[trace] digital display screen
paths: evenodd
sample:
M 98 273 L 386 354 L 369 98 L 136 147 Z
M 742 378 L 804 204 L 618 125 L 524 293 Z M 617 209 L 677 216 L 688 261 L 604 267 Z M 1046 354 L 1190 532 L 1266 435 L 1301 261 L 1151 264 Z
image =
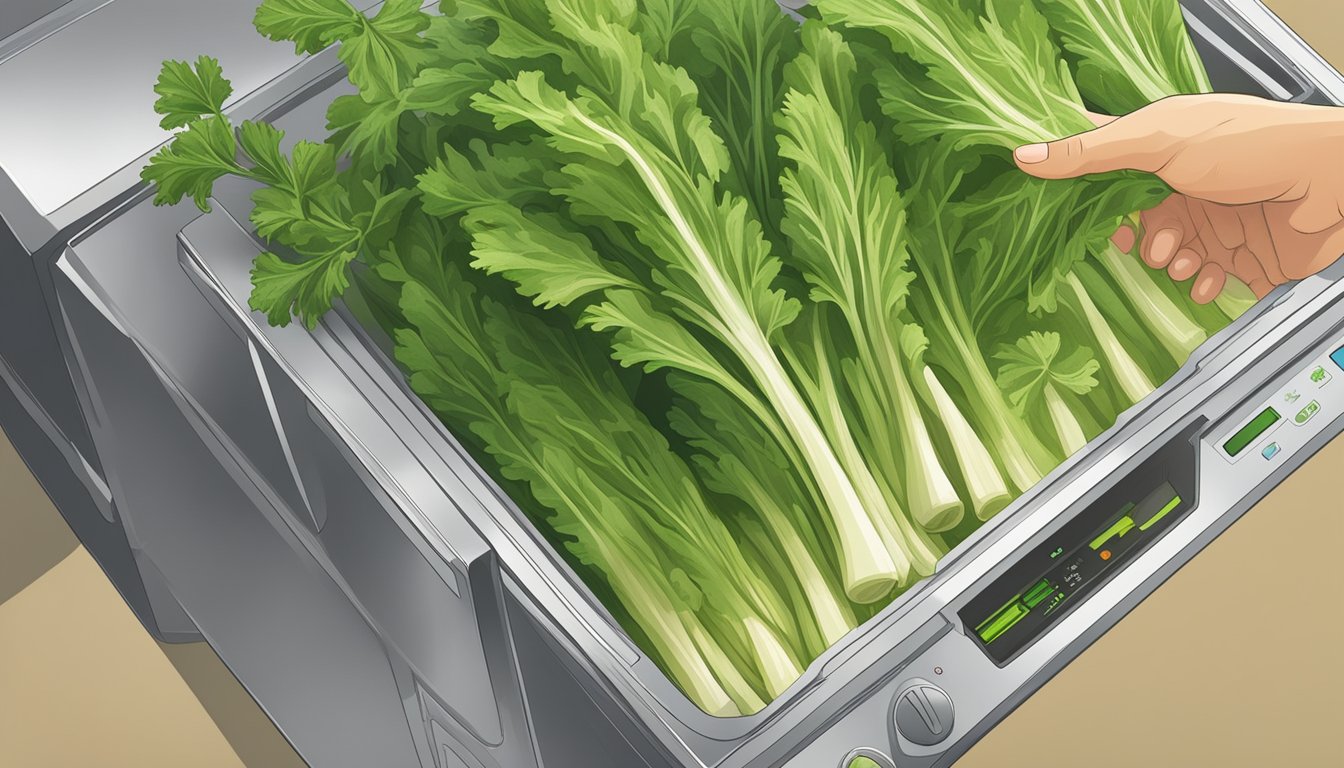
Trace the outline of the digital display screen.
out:
M 1044 539 L 966 603 L 958 612 L 967 634 L 998 664 L 1005 664 L 1042 635 L 1141 552 L 1194 506 L 1195 451 L 1192 442 L 1197 431 L 1192 427 L 1159 450 Z
M 1229 456 L 1235 457 L 1248 446 L 1253 443 L 1271 427 L 1279 421 L 1281 417 L 1273 407 L 1264 410 L 1226 441 L 1223 447 Z

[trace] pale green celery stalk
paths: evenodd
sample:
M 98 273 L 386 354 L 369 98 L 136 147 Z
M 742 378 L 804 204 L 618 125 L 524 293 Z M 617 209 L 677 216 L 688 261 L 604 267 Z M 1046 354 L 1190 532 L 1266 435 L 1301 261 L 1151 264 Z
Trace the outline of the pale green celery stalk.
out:
M 907 502 L 920 526 L 930 532 L 948 531 L 963 519 L 964 506 L 940 462 L 905 367 L 897 357 L 900 353 L 896 342 L 890 338 L 893 323 L 890 318 L 869 318 L 874 336 L 883 340 L 878 343 L 882 365 L 874 370 L 879 371 L 888 379 L 899 420 L 896 426 L 901 438 L 901 453 L 904 459 L 904 473 Z
M 805 545 L 789 524 L 783 520 L 773 520 L 771 529 L 783 554 L 794 570 L 798 581 L 807 599 L 823 641 L 827 647 L 833 645 L 856 627 L 856 620 L 850 607 L 838 598 Z
M 835 444 L 843 446 L 839 455 L 841 462 L 854 471 L 851 476 L 864 493 L 884 500 L 884 505 L 871 507 L 875 510 L 870 519 L 886 549 L 892 551 L 903 571 L 897 586 L 906 586 L 910 581 L 910 570 L 921 576 L 932 573 L 939 555 L 913 535 L 914 529 L 892 492 L 890 484 L 882 482 L 867 469 L 865 458 L 859 452 L 850 428 L 850 421 L 842 406 L 843 395 L 835 381 L 835 373 L 843 368 L 832 359 L 822 319 L 822 307 L 797 322 L 808 332 L 802 343 L 790 344 L 786 338 L 783 348 L 809 395 L 810 400 L 818 404 L 820 422 Z M 851 599 L 859 603 L 873 602 L 887 595 L 875 591 L 861 601 L 850 594 Z M 864 388 L 858 394 L 871 393 Z
M 1087 442 L 1085 434 L 1074 413 L 1065 402 L 1055 387 L 1048 382 L 1042 387 L 1047 409 L 1059 440 L 1066 456 L 1071 455 L 1085 446 Z
M 903 367 L 897 364 L 896 373 L 887 380 L 893 392 L 886 398 L 878 380 L 871 376 L 872 368 L 846 359 L 839 364 L 846 386 L 857 406 L 859 431 L 885 471 L 881 472 L 885 494 L 894 510 L 901 510 L 892 486 L 898 478 L 904 478 L 903 490 L 914 519 L 922 530 L 938 533 L 955 527 L 962 519 L 964 506 L 942 467 Z M 821 395 L 823 402 L 834 402 L 831 432 L 849 431 L 840 423 L 847 421 L 839 412 L 838 399 L 841 395 L 837 390 L 833 396 Z M 901 548 L 913 555 L 916 571 L 926 576 L 927 558 L 912 541 Z M 891 530 L 907 528 L 894 519 L 905 518 L 904 513 L 897 511 L 874 521 Z M 856 453 L 851 459 L 854 464 L 862 463 L 862 457 Z M 883 365 L 877 370 L 886 370 L 889 366 Z M 893 419 L 900 425 L 893 428 Z
M 870 510 L 884 510 L 881 495 L 862 495 L 836 455 L 850 446 L 831 446 L 769 340 L 796 315 L 797 305 L 769 286 L 779 268 L 742 198 L 718 195 L 711 182 L 722 174 L 727 155 L 695 103 L 695 89 L 680 72 L 649 59 L 629 30 L 607 22 L 590 7 L 553 0 L 552 16 L 565 4 L 564 34 L 573 34 L 590 56 L 605 58 L 611 78 L 633 81 L 624 98 L 599 103 L 595 98 L 573 98 L 549 85 L 541 73 L 529 72 L 476 97 L 474 107 L 494 116 L 499 127 L 528 122 L 550 136 L 555 149 L 575 153 L 563 171 L 568 185 L 556 190 L 587 215 L 611 218 L 634 226 L 648 251 L 627 255 L 644 259 L 671 284 L 663 286 L 665 298 L 679 304 L 677 317 L 720 339 L 764 395 L 827 502 L 841 545 L 845 591 L 856 600 L 873 600 L 888 592 L 903 574 L 875 533 Z M 602 318 L 600 330 L 641 332 L 626 324 L 605 306 L 593 308 Z M 682 120 L 674 148 L 668 148 L 668 110 Z M 639 350 L 638 363 L 658 368 L 675 363 Z
M 738 524 L 755 548 L 762 564 L 773 570 L 773 578 L 789 579 L 788 592 L 798 594 L 793 599 L 807 659 L 814 658 L 856 626 L 855 615 L 833 579 L 831 534 L 823 515 L 808 515 L 807 508 L 816 509 L 822 501 L 806 478 L 793 471 L 782 447 L 778 447 L 762 424 L 712 385 L 675 376 L 669 383 L 681 398 L 668 417 L 671 425 L 698 453 L 693 464 L 709 489 L 740 500 L 759 518 Z
M 806 545 L 798 534 L 788 516 L 779 506 L 774 496 L 751 475 L 742 475 L 736 478 L 742 494 L 760 516 L 775 545 L 793 571 L 807 601 L 809 609 L 826 647 L 831 646 L 856 626 L 855 618 L 849 606 L 838 598 Z
M 1225 286 L 1215 299 L 1215 305 L 1231 320 L 1235 320 L 1256 304 L 1257 300 L 1254 294 L 1246 284 L 1233 276 L 1229 275 Z
M 965 335 L 951 337 L 950 351 L 961 365 L 966 377 L 963 381 L 975 406 L 987 442 L 993 445 L 1008 477 L 1020 492 L 1025 492 L 1041 480 L 1057 459 L 1045 459 L 1050 454 L 1022 420 L 1010 410 L 978 347 L 967 341 L 975 337 L 968 327 L 961 332 Z
M 737 666 L 724 652 L 722 648 L 709 636 L 699 618 L 693 612 L 681 611 L 681 618 L 692 640 L 727 694 L 732 700 L 736 711 L 722 711 L 719 716 L 727 716 L 757 712 L 764 708 L 766 703 L 748 682 Z
M 898 546 L 908 555 L 915 575 L 919 577 L 928 576 L 934 572 L 938 560 L 947 550 L 941 539 L 921 526 L 915 524 L 909 516 L 901 512 L 897 497 L 896 478 L 884 476 L 871 478 L 896 513 L 875 518 L 874 522 L 885 541 L 889 542 L 889 546 Z M 833 419 L 845 419 L 838 402 L 840 393 L 836 392 L 835 406 L 830 409 Z M 836 427 L 847 431 L 847 427 Z M 908 581 L 900 586 L 908 586 Z M 842 365 L 842 370 L 848 367 Z
M 760 669 L 769 696 L 772 700 L 778 697 L 791 685 L 801 677 L 802 669 L 798 662 L 779 640 L 772 629 L 767 626 L 756 616 L 745 616 L 743 621 L 746 632 L 758 653 Z
M 1099 255 L 1099 261 L 1135 308 L 1139 317 L 1143 318 L 1147 328 L 1179 365 L 1184 363 L 1198 346 L 1207 339 L 1207 333 L 1199 326 L 1165 293 L 1154 284 L 1154 279 L 1166 279 L 1165 275 L 1150 272 L 1135 256 L 1125 253 L 1109 242 Z
M 949 530 L 959 522 L 965 509 L 937 455 L 906 370 L 899 337 L 903 332 L 897 318 L 907 296 L 910 279 L 900 189 L 872 124 L 865 121 L 851 89 L 857 68 L 853 55 L 839 34 L 814 21 L 803 26 L 804 53 L 784 69 L 789 89 L 778 117 L 780 155 L 789 162 L 781 178 L 786 213 L 782 228 L 791 243 L 785 257 L 806 277 L 814 301 L 833 305 L 844 322 L 843 331 L 853 340 L 856 364 L 846 373 L 844 387 L 853 391 L 869 460 L 878 459 L 873 474 L 900 478 L 906 508 L 923 529 L 936 531 Z
M 1136 403 L 1152 392 L 1156 387 L 1126 349 L 1095 305 L 1075 273 L 1069 272 L 1062 282 L 1072 293 L 1073 303 L 1088 326 L 1094 338 L 1111 374 L 1130 403 Z
M 604 533 L 590 530 L 591 546 L 605 551 L 616 572 L 610 583 L 621 602 L 658 651 L 672 678 L 680 684 L 687 696 L 703 710 L 712 715 L 727 717 L 759 711 L 765 705 L 750 688 L 718 643 L 711 639 L 696 617 L 677 610 L 669 600 L 673 588 L 666 583 L 657 585 L 646 583 L 644 579 L 626 576 L 647 568 L 647 564 L 624 563 L 623 555 L 604 545 Z
M 1011 503 L 1013 496 L 996 464 L 983 442 L 952 399 L 932 369 L 925 365 L 922 370 L 922 377 L 929 393 L 928 398 L 951 442 L 962 471 L 974 514 L 981 520 L 988 519 Z

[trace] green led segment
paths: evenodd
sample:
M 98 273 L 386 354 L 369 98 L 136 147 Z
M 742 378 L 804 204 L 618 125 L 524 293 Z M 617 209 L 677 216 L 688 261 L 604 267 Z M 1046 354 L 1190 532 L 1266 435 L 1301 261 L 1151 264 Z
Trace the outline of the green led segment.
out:
M 1001 635 L 1029 613 L 1027 607 L 1020 602 L 1015 601 L 1004 607 L 993 617 L 976 629 L 984 643 L 989 643 Z
M 1118 520 L 1109 528 L 1104 532 L 1095 538 L 1089 545 L 1092 550 L 1097 550 L 1113 537 L 1126 535 L 1125 534 L 1134 527 L 1135 523 L 1129 515 L 1125 515 Z
M 1224 450 L 1231 456 L 1235 457 L 1249 445 L 1280 420 L 1280 414 L 1272 407 L 1266 409 L 1224 443 Z
M 1178 506 L 1179 506 L 1182 500 L 1180 496 L 1176 496 L 1166 504 L 1163 508 L 1147 521 L 1138 527 L 1140 531 L 1145 531 L 1150 527 L 1159 521 Z
M 1052 594 L 1053 588 L 1048 580 L 1042 579 L 1024 597 L 1023 602 L 1029 610 L 1033 608 Z

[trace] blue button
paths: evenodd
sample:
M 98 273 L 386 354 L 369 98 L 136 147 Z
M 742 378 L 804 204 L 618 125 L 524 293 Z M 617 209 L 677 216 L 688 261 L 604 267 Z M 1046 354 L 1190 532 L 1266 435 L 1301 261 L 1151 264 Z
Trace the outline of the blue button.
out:
M 1331 358 L 1337 365 L 1344 369 L 1344 347 L 1332 353 Z
M 1262 455 L 1266 460 L 1271 459 L 1280 452 L 1280 445 L 1276 442 L 1272 442 L 1262 450 Z

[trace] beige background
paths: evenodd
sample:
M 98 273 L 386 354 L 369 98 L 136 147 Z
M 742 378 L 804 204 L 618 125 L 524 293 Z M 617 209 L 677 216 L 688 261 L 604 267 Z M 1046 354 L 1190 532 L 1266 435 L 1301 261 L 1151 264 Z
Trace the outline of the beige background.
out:
M 1268 768 L 1327 768 L 1344 765 L 1344 663 L 1341 659 L 1343 573 L 1336 554 L 1344 542 L 1343 438 L 1329 446 L 983 740 L 958 765 L 967 768 L 1025 768 L 1087 765 L 1091 768 Z M 174 768 L 178 766 L 274 768 L 303 765 L 210 649 L 202 644 L 165 646 L 149 638 L 0 435 L 0 768 Z M 1344 4 L 1334 0 L 1271 0 L 1269 4 L 1338 66 L 1344 66 Z

